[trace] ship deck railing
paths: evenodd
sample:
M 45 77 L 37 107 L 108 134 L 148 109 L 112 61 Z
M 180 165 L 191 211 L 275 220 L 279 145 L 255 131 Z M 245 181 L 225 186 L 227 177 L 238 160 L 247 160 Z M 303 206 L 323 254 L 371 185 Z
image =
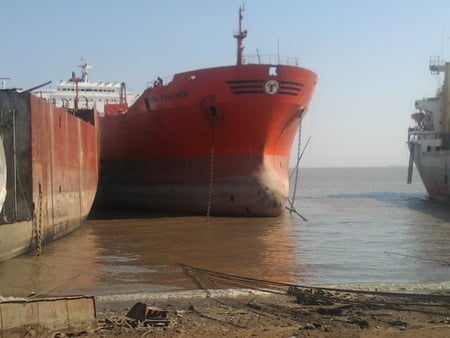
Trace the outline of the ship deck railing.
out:
M 243 59 L 243 63 L 246 64 L 261 64 L 280 65 L 299 66 L 300 60 L 298 57 L 293 57 L 273 55 L 262 55 L 258 54 L 256 55 L 244 55 Z
M 267 64 L 275 67 L 279 65 L 299 66 L 300 60 L 298 57 L 293 57 L 273 55 L 262 55 L 259 54 L 255 55 L 243 55 L 243 65 L 250 64 Z M 152 81 L 147 81 L 147 88 L 152 88 L 161 85 L 163 86 L 171 83 L 175 75 L 171 75 L 169 76 L 161 77 Z
M 442 133 L 434 131 L 435 130 L 426 130 L 413 128 L 409 128 L 408 133 L 408 142 L 420 141 L 425 140 L 437 140 L 442 138 Z

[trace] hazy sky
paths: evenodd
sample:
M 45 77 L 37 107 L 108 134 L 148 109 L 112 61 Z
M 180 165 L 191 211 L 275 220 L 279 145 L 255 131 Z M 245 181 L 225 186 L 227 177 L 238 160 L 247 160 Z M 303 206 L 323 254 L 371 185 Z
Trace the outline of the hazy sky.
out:
M 302 144 L 311 136 L 310 143 L 301 162 L 302 166 L 315 167 L 408 165 L 406 140 L 416 99 L 433 96 L 442 78 L 430 75 L 428 68 L 430 55 L 450 58 L 450 1 L 446 0 L 313 0 L 270 1 L 266 0 L 245 0 L 244 28 L 248 30 L 244 54 L 268 54 L 286 56 L 300 57 L 301 65 L 318 73 L 319 82 L 308 114 L 302 127 Z M 26 89 L 52 79 L 54 87 L 58 81 L 69 78 L 83 56 L 94 66 L 90 74 L 91 81 L 126 81 L 130 91 L 140 92 L 157 76 L 165 77 L 180 72 L 199 68 L 235 64 L 236 40 L 231 36 L 238 27 L 238 9 L 242 2 L 237 0 L 145 0 L 132 0 L 22 1 L 0 0 L 0 19 L 2 34 L 0 49 L 0 77 L 9 77 L 8 86 Z M 296 154 L 297 140 L 292 149 Z

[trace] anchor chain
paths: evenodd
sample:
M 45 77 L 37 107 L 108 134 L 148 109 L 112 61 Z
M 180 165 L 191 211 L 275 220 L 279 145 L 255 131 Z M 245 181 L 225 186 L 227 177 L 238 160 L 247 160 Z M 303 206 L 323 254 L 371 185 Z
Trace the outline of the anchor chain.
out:
M 212 124 L 211 129 L 212 129 L 211 134 L 211 141 L 210 162 L 209 185 L 208 198 L 207 217 L 209 217 L 210 216 L 212 200 L 213 181 L 214 173 L 214 165 L 215 155 L 214 151 L 215 141 L 215 115 L 213 115 L 211 121 Z
M 39 183 L 38 204 L 38 216 L 36 220 L 36 242 L 35 240 L 36 246 L 35 250 L 37 256 L 40 256 L 42 247 L 42 232 L 43 212 L 43 208 L 42 191 L 41 186 Z

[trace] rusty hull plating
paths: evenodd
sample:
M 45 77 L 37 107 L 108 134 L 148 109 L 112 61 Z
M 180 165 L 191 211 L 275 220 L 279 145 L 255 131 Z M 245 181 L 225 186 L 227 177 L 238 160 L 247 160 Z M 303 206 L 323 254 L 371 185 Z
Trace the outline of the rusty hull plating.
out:
M 99 144 L 98 125 L 98 113 L 94 110 L 81 110 L 76 115 L 28 93 L 21 93 L 14 90 L 0 90 L 0 116 L 1 138 L 4 153 L 1 177 L 2 188 L 7 192 L 2 205 L 0 223 L 0 261 L 13 257 L 34 249 L 39 253 L 42 244 L 58 238 L 78 228 L 87 216 L 93 203 L 98 183 Z

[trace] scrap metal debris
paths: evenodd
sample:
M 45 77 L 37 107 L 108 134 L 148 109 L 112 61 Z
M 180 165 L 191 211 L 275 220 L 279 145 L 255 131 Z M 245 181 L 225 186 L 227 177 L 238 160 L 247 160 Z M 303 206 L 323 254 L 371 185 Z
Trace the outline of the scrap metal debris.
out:
M 132 320 L 131 324 L 135 326 L 139 323 L 141 323 L 145 326 L 169 326 L 170 322 L 168 314 L 168 311 L 159 307 L 154 307 L 148 306 L 144 303 L 138 302 L 130 309 L 126 315 L 126 317 Z

